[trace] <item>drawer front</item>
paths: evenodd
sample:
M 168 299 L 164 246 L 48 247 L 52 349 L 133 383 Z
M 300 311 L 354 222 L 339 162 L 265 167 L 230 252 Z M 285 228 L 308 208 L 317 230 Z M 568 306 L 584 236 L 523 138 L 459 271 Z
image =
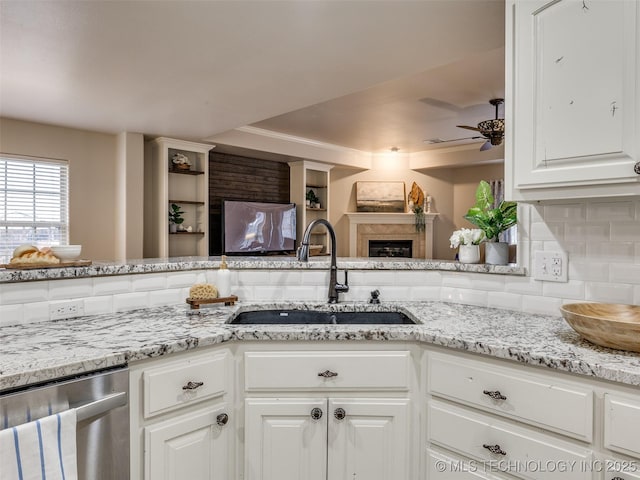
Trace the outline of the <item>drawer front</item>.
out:
M 640 393 L 637 397 L 631 398 L 607 393 L 604 397 L 604 446 L 612 450 L 636 457 L 640 457 Z
M 486 415 L 432 400 L 428 406 L 428 441 L 468 456 L 481 462 L 491 471 L 502 471 L 520 478 L 540 480 L 552 479 L 573 480 L 585 480 L 594 478 L 594 474 L 587 466 L 592 465 L 592 451 L 537 431 L 498 420 Z
M 410 385 L 410 353 L 406 351 L 374 352 L 362 352 L 325 351 L 321 352 L 245 352 L 245 387 L 247 391 L 282 390 L 339 390 L 343 389 L 392 390 L 407 391 Z
M 483 468 L 482 464 L 477 462 L 466 460 L 465 461 L 442 454 L 431 449 L 427 449 L 427 473 L 426 478 L 430 480 L 502 480 L 503 477 L 487 473 Z
M 225 394 L 227 390 L 227 376 L 229 369 L 227 352 L 209 355 L 168 363 L 160 367 L 148 369 L 143 373 L 144 395 L 144 413 L 145 419 L 180 407 Z
M 604 471 L 604 480 L 640 480 L 640 462 L 637 461 L 609 458 L 604 460 L 602 467 Z
M 495 366 L 473 360 L 461 359 L 446 355 L 432 354 L 429 359 L 429 390 L 431 394 L 448 398 L 501 415 L 538 426 L 591 443 L 593 436 L 593 392 L 588 388 L 558 381 L 554 378 L 523 372 L 512 368 Z

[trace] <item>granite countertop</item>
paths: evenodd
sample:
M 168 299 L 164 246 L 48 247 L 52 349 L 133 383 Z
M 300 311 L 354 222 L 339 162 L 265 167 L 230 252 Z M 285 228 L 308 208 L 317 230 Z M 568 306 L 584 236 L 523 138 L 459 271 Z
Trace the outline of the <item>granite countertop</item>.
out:
M 232 307 L 212 305 L 193 311 L 186 305 L 138 310 L 129 312 L 82 317 L 58 322 L 47 322 L 0 328 L 0 392 L 37 383 L 205 346 L 234 341 L 406 341 L 430 344 L 512 360 L 524 364 L 540 366 L 640 387 L 640 354 L 597 347 L 585 341 L 567 325 L 561 317 L 531 314 L 498 309 L 440 302 L 386 302 L 380 305 L 342 303 L 337 305 L 302 303 L 240 303 Z M 289 309 L 298 308 L 387 311 L 399 310 L 421 323 L 417 325 L 342 325 L 237 326 L 224 323 L 237 312 L 267 308 Z
M 93 262 L 91 266 L 79 267 L 64 267 L 32 269 L 10 269 L 0 268 L 0 283 L 108 276 L 207 269 L 217 269 L 220 265 L 220 257 L 177 257 L 130 260 L 122 262 Z M 522 276 L 526 274 L 525 268 L 514 265 L 465 264 L 453 261 L 422 259 L 389 258 L 381 259 L 345 257 L 337 259 L 339 268 L 350 270 L 428 270 L 457 271 Z M 325 256 L 311 257 L 310 262 L 301 262 L 291 256 L 267 256 L 255 257 L 243 256 L 241 257 L 229 257 L 227 262 L 230 269 L 241 270 L 290 269 L 299 270 L 328 270 L 330 262 L 329 257 Z

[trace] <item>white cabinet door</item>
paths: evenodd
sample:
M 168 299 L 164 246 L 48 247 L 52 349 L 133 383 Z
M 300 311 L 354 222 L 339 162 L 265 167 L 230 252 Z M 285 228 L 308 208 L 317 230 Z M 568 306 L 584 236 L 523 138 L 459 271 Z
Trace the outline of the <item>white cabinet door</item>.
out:
M 408 420 L 409 416 L 409 399 L 329 399 L 328 418 L 328 480 L 341 480 L 363 479 L 372 480 L 408 480 L 410 476 L 410 441 Z
M 638 88 L 640 65 L 640 4 L 635 0 L 508 0 L 507 5 L 507 124 L 506 175 L 513 200 L 536 200 L 599 196 L 640 194 L 640 174 L 633 171 L 640 158 L 640 94 Z
M 245 480 L 326 480 L 326 435 L 327 415 L 325 398 L 284 398 L 252 399 L 245 400 Z M 320 418 L 312 418 L 315 408 L 316 417 L 320 414 Z
M 226 405 L 215 407 L 171 419 L 145 428 L 145 480 L 225 480 L 229 478 L 229 465 L 228 454 L 230 425 L 226 424 L 223 415 L 227 415 Z

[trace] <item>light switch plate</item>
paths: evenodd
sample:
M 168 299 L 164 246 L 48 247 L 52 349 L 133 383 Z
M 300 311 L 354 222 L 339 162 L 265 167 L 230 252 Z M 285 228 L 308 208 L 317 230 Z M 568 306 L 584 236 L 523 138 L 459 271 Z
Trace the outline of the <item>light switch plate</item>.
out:
M 568 269 L 568 258 L 565 252 L 536 251 L 534 261 L 534 279 L 539 280 L 559 282 L 568 282 L 568 277 L 567 273 Z

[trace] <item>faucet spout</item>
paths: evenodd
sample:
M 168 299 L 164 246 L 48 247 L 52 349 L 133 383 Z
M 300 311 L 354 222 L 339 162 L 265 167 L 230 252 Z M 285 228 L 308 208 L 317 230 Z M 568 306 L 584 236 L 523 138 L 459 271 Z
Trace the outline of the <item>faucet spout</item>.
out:
M 345 283 L 340 285 L 337 281 L 337 271 L 336 238 L 335 231 L 331 224 L 325 219 L 316 219 L 308 224 L 302 238 L 301 244 L 297 251 L 297 259 L 306 263 L 309 259 L 309 247 L 311 231 L 318 225 L 324 225 L 329 233 L 331 246 L 331 259 L 328 298 L 328 303 L 337 303 L 339 299 L 337 294 L 347 292 L 349 288 L 347 280 L 347 275 L 345 270 Z

